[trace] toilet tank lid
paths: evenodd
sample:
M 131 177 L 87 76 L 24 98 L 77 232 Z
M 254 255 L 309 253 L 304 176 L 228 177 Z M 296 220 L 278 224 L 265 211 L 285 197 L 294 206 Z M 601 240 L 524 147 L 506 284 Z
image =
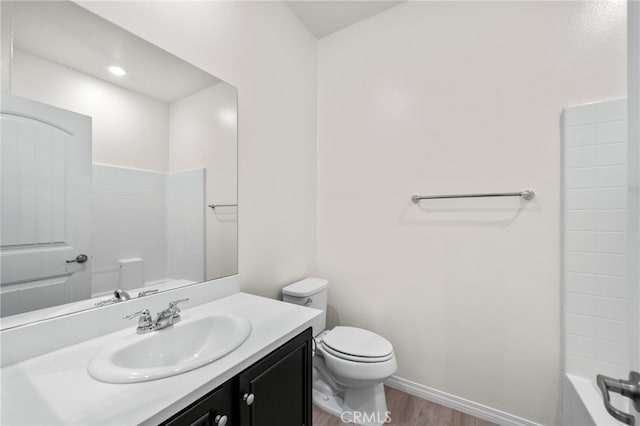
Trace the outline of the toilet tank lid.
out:
M 289 296 L 298 297 L 305 297 L 310 296 L 319 292 L 327 288 L 328 286 L 328 281 L 323 279 L 315 278 L 307 278 L 300 281 L 298 281 L 287 286 L 282 289 L 282 293 Z

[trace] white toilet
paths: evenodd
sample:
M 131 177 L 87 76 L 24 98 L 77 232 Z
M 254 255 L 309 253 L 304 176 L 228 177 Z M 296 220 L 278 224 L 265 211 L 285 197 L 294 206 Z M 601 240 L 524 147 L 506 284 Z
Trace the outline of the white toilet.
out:
M 382 382 L 396 372 L 397 366 L 392 344 L 384 338 L 370 331 L 353 327 L 338 326 L 330 330 L 325 330 L 328 284 L 326 280 L 315 278 L 308 278 L 283 287 L 283 301 L 322 310 L 322 314 L 313 324 L 313 333 L 316 344 L 313 361 L 313 401 L 317 406 L 347 422 L 371 426 L 383 425 L 389 416 Z

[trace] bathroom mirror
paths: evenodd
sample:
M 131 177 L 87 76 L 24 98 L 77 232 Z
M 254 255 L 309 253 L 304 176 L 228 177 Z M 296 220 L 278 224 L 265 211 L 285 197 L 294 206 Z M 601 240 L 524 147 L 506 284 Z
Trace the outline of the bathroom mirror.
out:
M 1 262 L 0 310 L 2 329 L 34 321 L 120 302 L 113 292 L 122 289 L 120 299 L 150 296 L 157 292 L 237 274 L 237 90 L 231 85 L 69 1 L 2 2 L 3 25 L 4 38 L 12 36 L 12 46 L 3 46 L 3 73 L 9 62 L 10 76 L 3 76 L 1 155 Z

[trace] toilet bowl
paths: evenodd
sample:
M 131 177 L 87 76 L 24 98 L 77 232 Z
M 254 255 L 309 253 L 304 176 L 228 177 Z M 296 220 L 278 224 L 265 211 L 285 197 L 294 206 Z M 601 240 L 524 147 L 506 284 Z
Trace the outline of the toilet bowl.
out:
M 340 418 L 345 422 L 371 426 L 383 425 L 389 418 L 383 384 L 384 380 L 396 372 L 397 366 L 392 344 L 383 337 L 368 330 L 354 327 L 338 326 L 330 330 L 325 330 L 328 281 L 315 278 L 308 278 L 283 288 L 283 301 L 320 309 L 324 312 L 312 325 L 316 346 L 313 359 L 313 400 L 318 407 Z

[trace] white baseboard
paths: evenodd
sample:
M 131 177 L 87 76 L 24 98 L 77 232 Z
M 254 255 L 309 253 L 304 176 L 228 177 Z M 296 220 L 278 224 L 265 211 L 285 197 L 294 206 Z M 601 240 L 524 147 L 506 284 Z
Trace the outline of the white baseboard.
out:
M 385 381 L 385 385 L 390 387 L 418 397 L 447 407 L 502 426 L 542 426 L 537 423 L 490 407 L 471 401 L 419 384 L 397 376 L 393 376 Z

